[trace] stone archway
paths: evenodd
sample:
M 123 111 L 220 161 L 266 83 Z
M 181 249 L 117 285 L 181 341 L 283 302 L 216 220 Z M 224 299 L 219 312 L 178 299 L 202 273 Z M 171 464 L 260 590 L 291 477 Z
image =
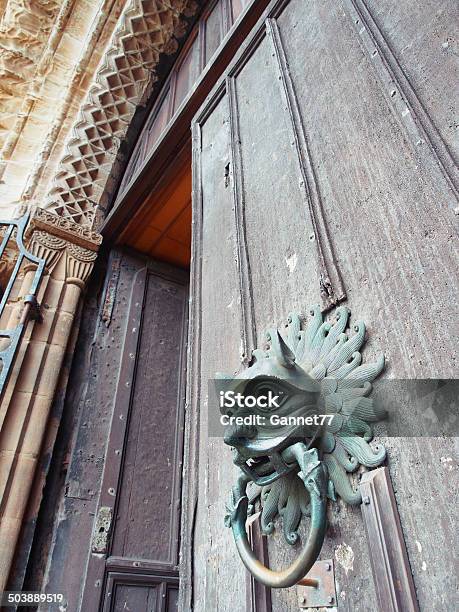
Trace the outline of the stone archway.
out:
M 0 559 L 0 591 L 7 582 L 19 536 L 28 510 L 38 512 L 42 488 L 32 488 L 43 442 L 49 436 L 46 430 L 52 403 L 81 294 L 94 264 L 102 237 L 93 229 L 97 208 L 103 211 L 116 181 L 118 150 L 138 106 L 146 103 L 157 80 L 156 69 L 162 55 L 175 53 L 190 24 L 185 20 L 197 13 L 198 3 L 193 0 L 103 0 L 89 5 L 83 0 L 10 0 L 5 3 L 0 1 L 0 143 L 3 147 L 0 161 L 2 216 L 10 218 L 28 208 L 34 210 L 30 223 L 28 248 L 46 260 L 46 270 L 39 296 L 45 306 L 43 323 L 31 325 L 20 346 L 20 357 L 9 380 L 4 408 L 12 425 L 0 431 L 1 512 L 0 529 L 3 550 Z M 18 289 L 1 322 L 7 321 L 9 310 L 20 318 L 28 279 L 27 272 L 15 282 Z
M 0 217 L 10 217 L 30 206 L 45 207 L 82 225 L 92 225 L 95 207 L 105 207 L 117 170 L 117 153 L 137 108 L 147 102 L 157 80 L 156 69 L 162 55 L 175 53 L 201 3 L 194 0 L 100 0 L 89 4 L 83 0 L 8 0 L 0 4 Z

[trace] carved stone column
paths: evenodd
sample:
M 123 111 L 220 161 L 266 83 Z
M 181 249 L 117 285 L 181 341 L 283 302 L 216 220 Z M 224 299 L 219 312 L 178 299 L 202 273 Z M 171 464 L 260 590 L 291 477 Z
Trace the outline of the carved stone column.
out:
M 46 260 L 46 272 L 41 284 L 38 299 L 41 306 L 42 322 L 31 322 L 21 344 L 2 404 L 3 421 L 0 431 L 0 546 L 0 591 L 5 587 L 26 509 L 48 422 L 50 410 L 79 300 L 97 256 L 97 252 L 102 240 L 100 235 L 43 209 L 37 209 L 31 219 L 28 231 L 28 247 L 31 252 Z M 25 268 L 25 272 L 16 303 L 10 312 L 10 317 L 19 317 L 22 308 L 21 297 L 25 295 L 34 273 L 34 266 L 30 265 Z

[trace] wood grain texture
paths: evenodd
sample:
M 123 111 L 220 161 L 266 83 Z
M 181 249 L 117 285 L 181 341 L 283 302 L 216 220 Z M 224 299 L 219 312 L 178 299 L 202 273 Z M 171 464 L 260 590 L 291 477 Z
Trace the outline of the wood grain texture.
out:
M 177 608 L 178 578 L 170 577 L 166 579 L 160 574 L 145 573 L 145 567 L 141 569 L 132 568 L 132 561 L 121 565 L 116 569 L 110 569 L 106 583 L 104 602 L 101 612 L 113 612 L 113 610 L 139 612 L 176 612 Z M 142 563 L 138 565 L 147 565 Z
M 170 170 L 171 178 L 165 181 L 162 187 L 152 191 L 145 200 L 117 240 L 117 244 L 128 246 L 157 260 L 166 262 L 184 268 L 189 268 L 191 241 L 191 160 L 189 151 L 189 155 L 178 156 Z
M 174 564 L 178 562 L 178 534 L 182 440 L 183 435 L 182 350 L 186 328 L 184 321 L 187 293 L 186 288 L 172 281 L 149 274 L 144 307 L 141 336 L 128 432 L 125 441 L 124 459 L 118 499 L 117 515 L 110 554 L 122 557 L 147 559 Z
M 208 411 L 215 411 L 217 407 L 208 405 L 208 383 L 218 370 L 235 373 L 239 367 L 243 348 L 236 257 L 236 231 L 232 209 L 233 195 L 231 186 L 225 182 L 225 169 L 230 160 L 230 134 L 228 99 L 223 97 L 200 127 L 200 151 L 194 151 L 200 161 L 202 216 L 202 232 L 198 255 L 201 259 L 201 334 L 199 410 L 200 414 L 199 445 L 198 501 L 194 529 L 193 556 L 194 568 L 193 603 L 195 611 L 212 609 L 229 612 L 234 609 L 235 602 L 245 602 L 245 569 L 234 563 L 234 548 L 231 532 L 223 526 L 224 503 L 233 481 L 235 472 L 229 448 L 224 446 L 221 438 L 209 436 L 208 423 Z
M 457 438 L 380 438 L 381 442 L 386 446 L 389 458 L 388 463 L 404 536 L 420 609 L 429 610 L 433 601 L 440 609 L 455 609 L 458 589 L 458 575 L 452 568 L 457 566 L 457 551 L 453 544 L 457 539 L 457 514 L 450 509 L 457 507 L 459 500 L 459 468 Z
M 267 34 L 272 45 L 278 67 L 279 75 L 291 124 L 292 137 L 297 153 L 301 177 L 300 184 L 304 191 L 304 197 L 313 229 L 310 239 L 316 248 L 317 254 L 317 264 L 319 272 L 319 285 L 323 311 L 327 310 L 347 298 L 340 272 L 337 266 L 327 226 L 324 219 L 322 201 L 313 161 L 310 152 L 299 106 L 294 84 L 291 77 L 284 47 L 276 19 L 271 19 L 266 20 Z
M 98 508 L 111 507 L 114 518 L 110 530 L 110 538 L 107 550 L 108 559 L 91 551 L 88 562 L 82 608 L 89 609 L 98 607 L 101 592 L 105 593 L 103 603 L 107 610 L 114 592 L 104 587 L 107 579 L 107 566 L 113 557 L 131 560 L 118 584 L 129 585 L 133 578 L 132 569 L 141 564 L 145 569 L 145 561 L 175 581 L 177 575 L 183 426 L 184 380 L 184 348 L 187 313 L 187 274 L 180 270 L 147 259 L 134 278 L 113 415 L 111 425 Z M 144 584 L 149 587 L 155 584 L 154 572 L 149 579 L 146 573 Z
M 454 376 L 457 371 L 457 352 L 451 329 L 451 312 L 455 310 L 455 285 L 457 258 L 454 248 L 455 231 L 450 213 L 451 189 L 434 160 L 424 158 L 405 136 L 405 129 L 393 112 L 373 73 L 369 57 L 362 53 L 351 25 L 345 23 L 339 7 L 327 12 L 321 3 L 292 2 L 278 21 L 288 36 L 284 37 L 292 77 L 295 81 L 310 140 L 324 199 L 325 212 L 346 286 L 352 311 L 369 324 L 369 340 L 366 353 L 373 356 L 379 347 L 388 357 L 386 376 L 405 378 Z M 432 561 L 435 573 L 448 585 L 452 560 L 448 539 L 454 537 L 448 502 L 440 505 L 433 500 L 434 490 L 443 500 L 451 496 L 441 471 L 441 457 L 454 457 L 453 440 L 395 438 L 382 441 L 388 446 L 390 467 L 421 609 L 435 601 L 446 607 L 453 606 L 452 590 L 433 583 L 415 564 L 420 552 L 416 540 Z M 310 56 L 318 58 L 306 70 L 297 49 L 302 42 Z M 430 491 L 421 502 L 416 502 L 411 492 L 415 490 Z M 432 516 L 440 527 L 436 536 L 424 526 L 432 525 Z M 412 472 L 415 465 L 427 465 L 424 470 Z M 298 23 L 308 24 L 306 30 L 298 31 Z M 355 609 L 366 604 L 355 600 Z M 458 478 L 455 467 L 450 477 Z M 345 520 L 339 523 L 346 530 Z
M 34 583 L 34 589 L 50 592 L 65 591 L 71 609 L 77 610 L 92 534 L 92 528 L 101 482 L 105 451 L 117 382 L 116 372 L 120 364 L 128 303 L 133 277 L 138 269 L 138 263 L 132 257 L 125 257 L 120 270 L 116 299 L 109 328 L 99 320 L 98 287 L 92 285 L 87 300 L 88 308 L 82 326 L 67 390 L 64 413 L 71 422 L 64 422 L 67 429 L 58 435 L 65 437 L 72 431 L 72 438 L 66 442 L 64 463 L 56 466 L 58 470 L 67 470 L 60 494 L 60 499 L 44 498 L 48 508 L 58 508 L 55 519 L 49 527 L 52 533 L 48 550 L 42 552 L 45 562 L 44 576 L 41 583 Z M 43 562 L 39 558 L 35 560 L 38 567 Z
M 361 508 L 368 540 L 371 544 L 370 549 L 370 556 L 372 564 L 373 575 L 379 577 L 375 582 L 378 599 L 379 607 L 392 612 L 419 612 L 412 575 L 401 527 L 396 503 L 389 474 L 387 467 L 382 467 L 363 475 L 359 488 L 362 494 L 362 503 Z
M 368 30 L 393 78 L 385 86 L 400 88 L 399 94 L 409 103 L 414 121 L 419 123 L 426 135 L 433 153 L 433 161 L 437 160 L 443 172 L 447 175 L 457 192 L 459 184 L 459 171 L 457 165 L 459 150 L 456 127 L 454 87 L 459 77 L 457 35 L 455 27 L 458 16 L 457 4 L 452 0 L 443 0 L 439 2 L 424 0 L 415 3 L 405 0 L 394 5 L 388 1 L 360 0 L 345 0 L 344 5 L 347 13 L 351 6 L 357 13 L 354 17 L 354 23 L 360 32 L 364 26 Z
M 263 34 L 263 38 L 259 38 L 250 51 L 249 59 L 238 67 L 235 83 L 239 101 L 239 119 L 241 138 L 241 156 L 244 174 L 245 228 L 248 255 L 251 263 L 251 284 L 258 346 L 264 341 L 264 331 L 276 322 L 281 322 L 292 309 L 304 309 L 304 292 L 309 292 L 311 303 L 320 301 L 319 279 L 316 252 L 312 244 L 313 226 L 304 201 L 304 189 L 300 186 L 301 176 L 295 142 L 292 138 L 290 121 L 281 88 L 276 84 L 280 77 L 270 42 Z
M 352 26 L 337 4 L 329 11 L 319 2 L 304 3 L 292 0 L 279 19 L 280 31 L 289 34 L 283 37 L 291 73 L 295 83 L 321 186 L 325 213 L 333 240 L 335 252 L 346 283 L 351 307 L 362 319 L 370 323 L 370 345 L 376 342 L 385 348 L 394 375 L 400 377 L 454 376 L 457 350 L 450 332 L 449 311 L 455 300 L 455 282 L 458 259 L 454 244 L 455 228 L 448 207 L 451 197 L 449 186 L 436 167 L 426 164 L 406 137 L 381 90 L 367 56 L 361 49 Z M 305 72 L 303 57 L 297 50 L 301 44 L 307 54 L 316 58 Z
M 119 585 L 116 587 L 114 600 L 112 604 L 112 608 L 113 612 L 123 612 L 126 610 L 139 610 L 152 611 L 157 609 L 158 601 L 158 594 L 157 589 L 153 589 L 146 587 L 142 587 L 132 588 L 132 586 L 123 585 Z
M 120 492 L 120 484 L 124 454 L 125 440 L 129 430 L 131 399 L 135 381 L 135 368 L 141 334 L 144 302 L 148 276 L 147 270 L 140 259 L 138 268 L 132 280 L 132 286 L 127 307 L 127 314 L 124 332 L 122 335 L 123 343 L 116 384 L 113 407 L 110 419 L 110 426 L 108 432 L 108 439 L 102 441 L 104 451 L 103 470 L 95 516 L 94 528 L 96 528 L 99 511 L 102 507 L 109 508 L 113 518 L 110 527 L 106 530 L 112 533 L 116 525 L 116 507 Z M 93 541 L 91 536 L 88 558 L 84 576 L 81 603 L 82 609 L 98 608 L 101 602 L 105 576 L 106 557 L 110 549 L 108 538 L 103 555 L 94 550 Z
M 343 3 L 291 0 L 272 4 L 268 18 L 275 19 L 301 122 L 308 144 L 308 158 L 320 191 L 323 216 L 354 316 L 368 323 L 368 339 L 364 358 L 370 360 L 382 350 L 388 357 L 386 376 L 394 378 L 449 377 L 457 373 L 455 294 L 458 261 L 454 246 L 454 228 L 450 208 L 455 205 L 450 181 L 438 162 L 439 148 L 415 143 L 376 70 Z M 245 295 L 253 295 L 253 317 L 259 345 L 265 328 L 281 324 L 291 310 L 305 312 L 309 304 L 319 301 L 320 268 L 309 236 L 315 237 L 313 224 L 304 199 L 304 188 L 297 143 L 299 121 L 292 121 L 275 52 L 265 36 L 265 25 L 261 23 L 227 70 L 237 101 L 237 143 L 228 142 L 227 126 L 227 98 L 215 104 L 216 89 L 200 112 L 202 135 L 199 154 L 203 210 L 201 300 L 202 325 L 202 386 L 213 369 L 223 369 L 237 354 L 237 318 L 231 322 L 222 305 L 231 304 L 232 292 L 241 282 L 241 268 L 233 263 L 243 246 L 251 269 L 241 288 L 241 304 Z M 453 559 L 448 542 L 454 540 L 454 521 L 450 511 L 449 479 L 457 477 L 454 442 L 448 439 L 382 438 L 388 449 L 390 469 L 420 606 L 426 610 L 435 602 L 447 609 L 454 609 Z M 220 508 L 225 498 L 224 487 L 231 486 L 231 464 L 223 445 L 208 443 L 201 428 L 195 562 L 196 610 L 225 610 L 242 600 L 239 592 L 224 586 L 224 576 L 234 586 L 240 562 L 218 519 L 222 518 L 215 510 L 220 494 Z M 378 609 L 374 581 L 360 509 L 348 507 L 340 501 L 328 507 L 329 527 L 321 558 L 335 558 L 338 610 L 364 612 Z M 224 171 L 232 145 L 239 155 L 242 180 L 238 188 L 243 206 L 242 229 L 235 226 L 225 188 Z M 286 566 L 297 552 L 283 543 L 277 532 L 269 543 L 269 558 L 274 567 Z M 272 591 L 273 611 L 297 608 L 296 589 Z M 224 340 L 224 355 L 215 348 L 215 335 Z M 219 562 L 212 564 L 215 541 L 220 545 Z M 201 418 L 213 407 L 201 401 Z M 207 543 L 200 531 L 208 520 Z M 438 115 L 428 110 L 432 122 L 439 123 Z M 438 580 L 430 580 L 428 566 Z M 225 97 L 224 79 L 219 87 Z
M 193 187 L 192 195 L 193 221 L 191 260 L 189 316 L 186 373 L 186 391 L 183 466 L 182 477 L 183 481 L 181 523 L 180 564 L 180 585 L 178 597 L 178 606 L 180 611 L 192 609 L 194 600 L 194 571 L 195 565 L 194 556 L 196 518 L 198 503 L 199 481 L 199 437 L 201 417 L 200 411 L 201 367 L 200 355 L 201 351 L 201 326 L 202 312 L 201 307 L 202 255 L 201 251 L 202 231 L 202 203 L 201 170 L 199 156 L 195 153 L 193 157 L 192 173 Z M 201 152 L 201 132 L 199 124 L 192 124 L 192 151 Z

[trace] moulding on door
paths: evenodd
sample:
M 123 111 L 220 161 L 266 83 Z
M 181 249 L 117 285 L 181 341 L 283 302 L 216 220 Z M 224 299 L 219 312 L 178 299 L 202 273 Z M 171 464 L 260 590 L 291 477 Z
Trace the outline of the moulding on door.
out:
M 459 186 L 459 174 L 457 166 L 447 146 L 428 112 L 424 106 L 381 29 L 373 16 L 366 0 L 345 0 L 344 4 L 347 14 L 358 34 L 362 48 L 366 53 L 384 92 L 389 102 L 389 106 L 397 116 L 404 128 L 416 151 L 425 144 L 430 149 L 431 155 L 425 156 L 429 163 L 434 162 L 447 182 L 457 199 Z M 453 208 L 456 204 L 453 198 L 450 203 Z
M 248 251 L 246 234 L 243 168 L 241 148 L 241 140 L 239 124 L 239 114 L 237 93 L 233 77 L 227 77 L 226 86 L 229 110 L 229 117 L 231 137 L 231 161 L 228 179 L 232 178 L 235 224 L 236 230 L 238 255 L 237 260 L 239 287 L 242 300 L 241 315 L 242 349 L 242 361 L 247 364 L 251 360 L 252 351 L 256 348 L 257 334 L 255 321 L 251 279 L 250 262 Z
M 346 299 L 346 293 L 339 269 L 333 251 L 332 244 L 324 217 L 321 194 L 316 176 L 301 112 L 292 78 L 288 67 L 288 63 L 276 19 L 270 18 L 266 20 L 267 36 L 271 42 L 280 75 L 279 77 L 286 100 L 299 165 L 302 179 L 300 184 L 303 191 L 312 225 L 314 241 L 316 248 L 319 273 L 319 286 L 323 310 L 327 310 Z
M 361 507 L 366 531 L 373 574 L 377 595 L 381 610 L 388 612 L 419 612 L 413 580 L 395 498 L 390 478 L 388 467 L 381 467 L 375 470 L 363 474 L 360 486 L 362 501 Z

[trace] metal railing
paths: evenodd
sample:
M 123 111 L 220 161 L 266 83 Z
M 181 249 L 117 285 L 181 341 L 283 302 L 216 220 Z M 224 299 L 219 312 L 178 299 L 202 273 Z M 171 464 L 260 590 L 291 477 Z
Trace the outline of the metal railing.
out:
M 29 219 L 29 212 L 18 219 L 10 220 L 0 220 L 0 227 L 6 226 L 0 248 L 0 262 L 4 254 L 9 242 L 15 242 L 18 252 L 15 264 L 1 295 L 0 308 L 0 321 L 11 294 L 14 284 L 17 278 L 24 260 L 37 265 L 32 283 L 23 301 L 24 307 L 19 322 L 16 327 L 9 329 L 0 329 L 0 343 L 4 344 L 3 338 L 7 340 L 7 347 L 0 346 L 0 400 L 2 399 L 5 388 L 14 363 L 15 357 L 19 347 L 21 339 L 30 319 L 40 320 L 41 318 L 37 296 L 38 291 L 45 267 L 45 260 L 37 257 L 28 251 L 24 245 L 24 235 Z

